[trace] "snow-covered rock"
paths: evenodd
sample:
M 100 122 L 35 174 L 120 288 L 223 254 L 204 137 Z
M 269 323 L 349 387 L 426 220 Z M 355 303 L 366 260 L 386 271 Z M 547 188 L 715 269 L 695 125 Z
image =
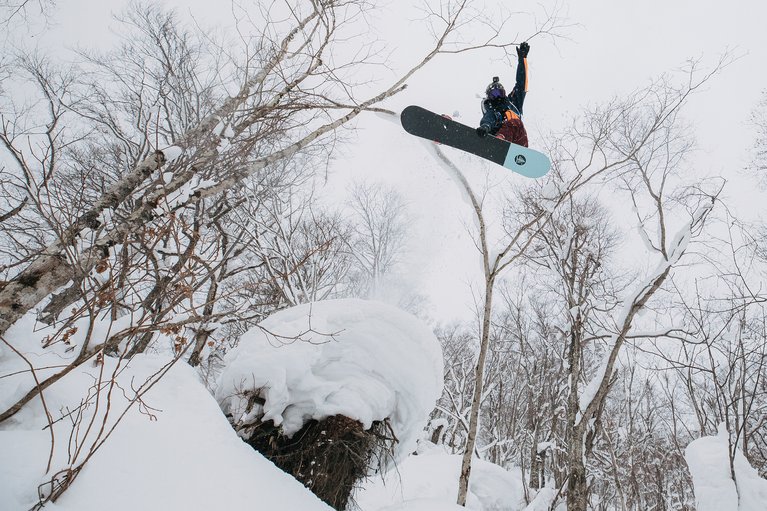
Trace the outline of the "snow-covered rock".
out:
M 443 380 L 443 362 L 439 341 L 425 324 L 413 316 L 386 304 L 355 299 L 343 299 L 317 302 L 287 309 L 274 314 L 242 337 L 238 346 L 226 356 L 224 369 L 218 381 L 216 396 L 222 408 L 238 424 L 247 424 L 256 420 L 273 420 L 288 436 L 298 431 L 308 420 L 340 415 L 359 420 L 366 429 L 375 421 L 389 418 L 393 430 L 399 441 L 396 447 L 395 460 L 412 451 L 442 390 Z M 246 413 L 247 397 L 243 393 L 258 390 L 266 403 Z

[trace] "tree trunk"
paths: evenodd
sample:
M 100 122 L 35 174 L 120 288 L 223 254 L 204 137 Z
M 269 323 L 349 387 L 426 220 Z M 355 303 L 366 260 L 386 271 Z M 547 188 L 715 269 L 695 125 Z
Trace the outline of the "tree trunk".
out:
M 471 461 L 476 444 L 476 438 L 478 430 L 479 415 L 482 395 L 485 363 L 489 342 L 489 335 L 492 307 L 492 296 L 494 284 L 494 277 L 486 277 L 485 295 L 481 333 L 480 348 L 475 373 L 475 386 L 470 415 L 469 428 L 466 446 L 463 456 L 459 481 L 459 488 L 457 504 L 465 507 L 467 497 L 471 470 Z
M 578 428 L 574 433 L 570 440 L 569 451 L 567 496 L 567 511 L 586 511 L 588 502 L 588 489 L 585 464 L 584 459 L 584 445 L 583 440 L 584 432 Z
M 539 453 L 537 447 L 537 433 L 533 440 L 531 459 L 530 481 L 529 484 L 530 488 L 538 490 L 544 486 L 544 472 L 546 451 Z
M 65 249 L 77 241 L 80 231 L 85 228 L 96 229 L 100 224 L 98 218 L 105 209 L 118 207 L 150 174 L 165 164 L 166 160 L 163 152 L 158 150 L 153 153 L 129 173 L 117 182 L 97 201 L 96 205 L 80 217 L 62 233 L 59 240 L 53 243 L 25 269 L 0 289 L 0 335 L 4 334 L 8 328 L 47 296 L 70 281 L 76 280 L 89 272 L 103 254 L 97 256 L 95 252 L 102 251 L 106 247 L 101 247 L 96 251 L 91 251 L 83 262 L 81 272 L 70 265 L 65 254 Z

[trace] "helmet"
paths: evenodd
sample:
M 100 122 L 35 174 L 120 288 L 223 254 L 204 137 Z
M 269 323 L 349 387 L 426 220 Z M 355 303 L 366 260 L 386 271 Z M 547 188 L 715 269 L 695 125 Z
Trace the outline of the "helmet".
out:
M 499 81 L 499 77 L 493 77 L 493 81 L 486 89 L 486 95 L 488 99 L 498 99 L 506 96 L 505 90 L 503 86 Z

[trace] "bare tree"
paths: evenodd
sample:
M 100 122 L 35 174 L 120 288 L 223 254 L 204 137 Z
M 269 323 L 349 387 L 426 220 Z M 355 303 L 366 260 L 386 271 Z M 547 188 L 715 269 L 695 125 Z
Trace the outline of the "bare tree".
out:
M 442 345 L 444 364 L 445 387 L 431 418 L 432 430 L 432 440 L 436 443 L 443 444 L 452 452 L 461 452 L 464 448 L 468 427 L 468 414 L 471 408 L 471 398 L 473 391 L 474 380 L 472 372 L 472 360 L 476 347 L 475 336 L 462 325 L 456 324 L 437 328 L 436 334 Z
M 492 47 L 507 51 L 514 44 L 502 31 L 511 18 L 491 20 L 467 0 L 430 1 L 423 10 L 434 40 L 411 65 L 384 85 L 356 80 L 385 62 L 376 46 L 361 42 L 358 53 L 344 53 L 350 40 L 367 36 L 359 25 L 372 5 L 364 0 L 275 2 L 252 14 L 238 11 L 238 43 L 222 42 L 172 13 L 150 5 L 133 5 L 120 17 L 122 38 L 117 48 L 104 52 L 82 52 L 76 65 L 54 67 L 42 57 L 19 54 L 12 79 L 34 79 L 28 105 L 6 94 L 0 135 L 7 167 L 0 179 L 4 194 L 0 235 L 17 249 L 2 254 L 6 280 L 0 286 L 0 335 L 45 300 L 42 318 L 53 326 L 45 347 L 67 352 L 66 365 L 50 371 L 28 388 L 20 388 L 11 405 L 0 412 L 0 422 L 7 420 L 66 375 L 87 362 L 121 361 L 152 347 L 171 354 L 173 359 L 201 363 L 211 342 L 227 341 L 216 331 L 229 323 L 233 331 L 278 306 L 332 294 L 349 256 L 339 249 L 345 226 L 335 213 L 290 206 L 290 186 L 308 175 L 321 173 L 340 135 L 339 129 L 364 112 L 383 111 L 379 104 L 404 89 L 409 79 L 435 57 Z M 51 467 L 49 501 L 62 494 L 108 435 L 106 421 L 86 426 L 107 434 L 81 446 L 64 467 Z M 250 227 L 263 237 L 259 254 L 246 254 Z M 247 300 L 267 291 L 279 297 L 259 308 Z M 471 36 L 477 26 L 490 27 L 490 37 L 479 41 Z M 258 192 L 250 203 L 244 195 L 255 188 Z M 107 334 L 94 326 L 102 320 Z M 551 30 L 550 17 L 541 30 Z M 75 328 L 88 323 L 87 333 Z M 292 222 L 282 223 L 287 211 Z
M 2 0 L 0 3 L 0 26 L 7 26 L 17 19 L 20 18 L 26 19 L 32 16 L 47 16 L 55 4 L 55 0 Z
M 437 55 L 486 47 L 492 44 L 506 49 L 511 43 L 500 41 L 500 34 L 478 45 L 457 43 L 455 37 L 462 25 L 481 21 L 478 14 L 471 12 L 467 1 L 446 5 L 442 12 L 429 11 L 437 42 L 423 58 L 390 85 L 361 100 L 356 99 L 344 82 L 347 72 L 372 55 L 355 56 L 350 62 L 339 62 L 327 57 L 337 39 L 343 37 L 346 24 L 356 20 L 366 7 L 364 2 L 346 0 L 303 5 L 288 12 L 293 28 L 281 29 L 285 25 L 267 21 L 267 26 L 257 27 L 256 48 L 248 48 L 243 65 L 231 64 L 228 71 L 222 68 L 218 81 L 238 90 L 232 95 L 218 94 L 209 111 L 200 110 L 198 120 L 167 134 L 173 149 L 161 149 L 155 139 L 168 114 L 159 111 L 153 132 L 147 133 L 148 122 L 142 123 L 147 150 L 141 152 L 141 159 L 120 175 L 100 197 L 19 273 L 0 290 L 0 333 L 55 289 L 93 268 L 105 253 L 121 239 L 157 217 L 156 205 L 175 194 L 172 206 L 176 208 L 218 194 L 275 163 L 295 155 L 365 111 L 375 110 L 378 103 L 402 90 L 408 78 Z M 77 251 L 77 268 L 63 254 L 79 240 L 82 229 L 98 224 L 102 214 L 121 205 L 162 166 L 169 181 L 152 183 L 142 191 L 140 201 L 123 216 L 111 223 L 109 231 Z M 159 103 L 166 100 L 165 90 L 173 90 L 173 81 L 167 76 L 167 88 L 156 91 Z M 228 165 L 226 161 L 234 155 L 248 156 L 247 163 Z M 274 39 L 274 31 L 284 33 L 282 39 Z M 145 40 L 152 41 L 154 32 L 150 31 Z M 239 147 L 236 152 L 222 147 Z M 160 36 L 167 25 L 160 24 Z
M 735 466 L 736 453 L 740 451 L 758 469 L 764 473 L 767 448 L 763 432 L 767 407 L 767 384 L 767 350 L 765 346 L 765 297 L 761 289 L 755 285 L 763 271 L 763 260 L 753 256 L 761 250 L 747 230 L 735 229 L 739 222 L 728 216 L 727 223 L 729 235 L 721 245 L 730 260 L 728 265 L 717 265 L 717 272 L 707 278 L 698 278 L 693 286 L 677 286 L 680 314 L 689 333 L 681 339 L 681 345 L 674 350 L 658 350 L 658 356 L 675 371 L 683 385 L 686 402 L 697 420 L 696 429 L 699 435 L 716 434 L 722 425 L 728 434 L 730 474 L 738 489 L 738 482 Z M 709 250 L 708 258 L 714 260 L 714 250 Z
M 761 101 L 754 111 L 751 118 L 751 122 L 756 131 L 756 137 L 754 147 L 754 157 L 750 167 L 759 174 L 767 171 L 767 91 L 763 92 Z
M 674 173 L 678 171 L 690 146 L 675 119 L 681 99 L 678 92 L 664 87 L 654 97 L 659 100 L 649 118 L 641 111 L 621 111 L 620 116 L 627 122 L 616 131 L 607 134 L 607 140 L 615 144 L 612 148 L 628 157 L 627 167 L 620 176 L 634 206 L 641 233 L 651 251 L 658 259 L 657 266 L 646 276 L 638 279 L 636 289 L 623 296 L 621 308 L 610 315 L 611 327 L 603 345 L 601 361 L 583 388 L 580 383 L 583 360 L 580 353 L 581 341 L 572 343 L 570 354 L 570 392 L 568 412 L 568 454 L 569 460 L 567 501 L 569 510 L 585 510 L 588 506 L 588 485 L 584 460 L 590 449 L 611 384 L 621 348 L 633 331 L 634 322 L 638 313 L 647 307 L 650 300 L 661 288 L 686 251 L 691 239 L 700 234 L 719 191 L 706 192 L 696 186 L 679 189 L 676 196 L 667 197 L 667 187 Z M 671 206 L 681 204 L 688 209 L 689 219 L 672 237 L 669 217 Z M 577 326 L 581 319 L 577 311 L 572 325 Z M 647 131 L 637 130 L 637 126 L 643 126 Z
M 620 288 L 622 284 L 610 267 L 618 236 L 616 230 L 608 219 L 608 212 L 592 197 L 579 197 L 570 195 L 554 213 L 550 220 L 536 235 L 536 240 L 524 259 L 533 267 L 538 266 L 544 271 L 535 274 L 548 274 L 550 280 L 547 303 L 557 304 L 556 308 L 549 307 L 549 313 L 555 320 L 554 324 L 563 345 L 561 350 L 564 357 L 567 376 L 565 405 L 567 410 L 565 443 L 570 461 L 573 441 L 572 421 L 577 409 L 578 384 L 586 365 L 588 351 L 594 350 L 594 340 L 604 328 L 604 314 L 609 314 L 615 310 L 615 288 Z M 593 438 L 588 438 L 584 441 L 587 446 L 593 442 Z M 545 283 L 548 279 L 542 275 Z
M 356 261 L 358 294 L 370 298 L 375 297 L 382 279 L 392 272 L 403 256 L 406 236 L 406 206 L 402 197 L 394 188 L 378 184 L 374 185 L 358 182 L 351 187 L 351 197 L 348 204 L 353 214 L 353 235 L 347 239 L 348 250 Z
M 483 301 L 479 306 L 481 313 L 480 342 L 475 373 L 475 386 L 466 447 L 460 477 L 458 504 L 464 506 L 476 443 L 486 361 L 489 346 L 495 284 L 501 273 L 522 258 L 551 220 L 553 211 L 567 203 L 571 196 L 599 177 L 619 178 L 634 205 L 648 245 L 659 258 L 657 269 L 640 281 L 636 291 L 623 298 L 623 307 L 611 317 L 611 331 L 604 345 L 604 358 L 582 391 L 578 381 L 581 371 L 578 343 L 574 343 L 570 356 L 571 375 L 569 404 L 568 487 L 567 494 L 569 510 L 585 510 L 588 502 L 586 473 L 583 461 L 593 421 L 598 419 L 608 393 L 618 354 L 632 328 L 635 316 L 661 287 L 686 251 L 689 240 L 701 231 L 718 191 L 706 192 L 700 187 L 678 188 L 676 196 L 666 197 L 671 177 L 683 163 L 690 146 L 678 117 L 680 110 L 690 96 L 721 68 L 722 62 L 711 72 L 701 76 L 693 63 L 688 79 L 679 87 L 664 79 L 622 101 L 616 100 L 585 115 L 583 122 L 551 149 L 554 161 L 553 184 L 541 191 L 538 201 L 528 201 L 526 215 L 512 215 L 498 249 L 491 245 L 482 203 L 456 166 L 435 146 L 434 150 L 440 159 L 458 178 L 471 202 L 478 227 L 476 243 L 481 255 L 484 272 Z M 671 204 L 680 204 L 688 209 L 689 221 L 672 237 L 668 217 Z M 578 326 L 582 321 L 576 309 L 573 313 L 573 325 Z
M 252 292 L 260 288 L 258 293 L 264 295 L 265 300 L 272 300 L 280 308 L 325 299 L 338 294 L 344 285 L 352 261 L 346 252 L 346 241 L 350 235 L 350 229 L 337 213 L 309 206 L 312 202 L 309 195 L 291 191 L 288 197 L 274 197 L 266 203 L 259 204 L 258 211 L 248 211 L 253 217 L 236 221 L 243 222 L 254 219 L 249 228 L 243 227 L 246 248 L 243 257 L 259 268 L 259 272 L 253 274 L 254 280 L 248 286 Z

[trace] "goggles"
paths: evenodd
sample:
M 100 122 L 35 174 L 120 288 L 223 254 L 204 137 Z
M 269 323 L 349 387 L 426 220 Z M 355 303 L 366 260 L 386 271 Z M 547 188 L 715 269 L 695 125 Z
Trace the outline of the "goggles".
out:
M 493 99 L 499 99 L 505 97 L 505 91 L 503 87 L 495 86 L 496 87 L 491 87 L 487 92 L 487 94 L 488 98 Z

